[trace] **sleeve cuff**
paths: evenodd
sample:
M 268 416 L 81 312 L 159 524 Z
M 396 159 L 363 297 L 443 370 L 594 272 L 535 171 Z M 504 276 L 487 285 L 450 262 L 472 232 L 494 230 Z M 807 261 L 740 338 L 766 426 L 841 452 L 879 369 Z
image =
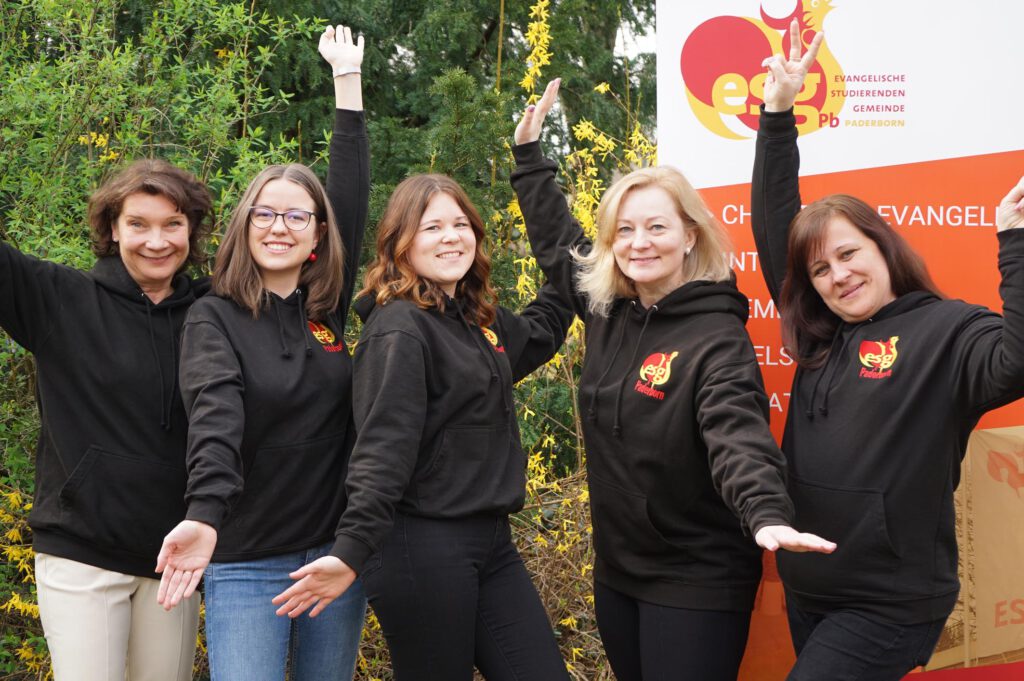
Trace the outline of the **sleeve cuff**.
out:
M 354 110 L 335 108 L 335 114 L 333 134 L 353 136 L 361 136 L 366 134 L 365 113 L 363 110 Z
M 212 498 L 205 498 L 201 499 L 193 499 L 189 504 L 185 519 L 188 520 L 200 521 L 211 526 L 219 532 L 222 524 L 228 513 L 228 509 L 227 505 L 220 501 Z
M 520 165 L 540 163 L 545 160 L 541 147 L 540 140 L 518 145 L 514 145 L 512 148 L 513 155 L 517 164 Z
M 343 561 L 359 575 L 362 574 L 365 563 L 374 552 L 372 548 L 360 540 L 345 534 L 338 534 L 329 554 Z
M 795 133 L 796 123 L 793 108 L 780 112 L 766 112 L 763 103 L 760 107 L 759 132 L 760 131 L 769 136 L 777 136 Z

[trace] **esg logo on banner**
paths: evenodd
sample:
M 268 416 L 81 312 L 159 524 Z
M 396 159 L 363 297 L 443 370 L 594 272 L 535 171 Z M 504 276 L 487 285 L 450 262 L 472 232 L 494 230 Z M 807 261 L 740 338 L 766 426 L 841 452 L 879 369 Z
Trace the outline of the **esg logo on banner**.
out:
M 765 69 L 760 65 L 767 56 L 777 54 L 788 56 L 790 47 L 789 26 L 792 19 L 797 19 L 804 48 L 822 27 L 824 18 L 831 9 L 830 0 L 798 0 L 795 10 L 785 18 L 773 18 L 760 8 L 760 18 L 729 16 L 714 17 L 697 26 L 687 38 L 681 51 L 680 66 L 689 103 L 700 122 L 713 133 L 728 139 L 750 138 L 757 129 L 758 109 L 764 97 Z M 796 100 L 794 109 L 800 133 L 805 134 L 826 127 L 836 127 L 845 97 L 830 95 L 826 85 L 842 75 L 842 69 L 824 42 Z

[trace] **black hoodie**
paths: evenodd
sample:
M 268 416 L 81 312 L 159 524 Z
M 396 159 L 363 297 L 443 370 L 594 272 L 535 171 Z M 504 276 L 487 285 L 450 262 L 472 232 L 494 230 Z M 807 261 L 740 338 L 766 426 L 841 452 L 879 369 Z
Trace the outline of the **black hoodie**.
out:
M 345 255 L 345 282 L 338 308 L 326 320 L 308 321 L 301 288 L 284 299 L 268 292 L 268 304 L 255 321 L 250 310 L 212 294 L 191 309 L 182 333 L 181 393 L 189 412 L 187 518 L 204 522 L 219 530 L 214 562 L 248 560 L 306 549 L 329 541 L 345 503 L 343 483 L 353 436 L 351 422 L 351 359 L 342 337 L 359 259 L 369 197 L 369 154 L 363 112 L 340 110 L 336 110 L 326 190 L 341 232 Z
M 840 323 L 825 364 L 816 370 L 798 368 L 794 379 L 783 444 L 790 471 L 790 491 L 796 510 L 796 526 L 838 542 L 833 555 L 779 553 L 779 569 L 789 597 L 802 609 L 820 613 L 838 609 L 859 609 L 902 624 L 945 618 L 954 606 L 959 588 L 953 498 L 970 432 L 984 413 L 1024 395 L 1024 229 L 998 233 L 1000 266 L 1005 319 L 985 308 L 919 291 L 901 296 L 860 324 Z M 769 289 L 777 302 L 785 272 L 788 228 L 800 207 L 798 137 L 791 111 L 761 114 L 752 190 L 754 234 Z
M 543 158 L 538 142 L 513 147 L 518 165 L 511 178 L 537 259 L 547 276 L 586 322 L 586 356 L 580 381 L 579 396 L 587 454 L 588 476 L 596 555 L 595 580 L 640 600 L 675 607 L 739 611 L 751 609 L 760 578 L 761 551 L 748 535 L 767 525 L 791 524 L 792 509 L 785 492 L 782 457 L 767 427 L 768 405 L 752 345 L 745 329 L 749 303 L 732 282 L 695 281 L 683 285 L 646 310 L 637 300 L 616 299 L 607 317 L 592 314 L 575 286 L 576 267 L 569 253 L 575 247 L 586 253 L 591 245 L 569 213 L 564 196 L 555 181 L 556 163 Z
M 120 256 L 100 258 L 89 273 L 25 256 L 9 245 L 0 243 L 0 325 L 14 340 L 34 354 L 37 368 L 37 399 L 42 423 L 36 457 L 35 494 L 30 519 L 34 550 L 114 571 L 155 578 L 155 558 L 165 534 L 179 521 L 184 510 L 186 420 L 177 386 L 177 338 L 187 310 L 198 294 L 194 282 L 183 274 L 174 277 L 172 294 L 158 304 L 152 304 L 126 270 Z
M 484 330 L 467 320 L 458 300 L 448 299 L 444 312 L 421 309 L 407 300 L 394 300 L 381 307 L 365 296 L 354 307 L 366 323 L 355 353 L 354 403 L 358 437 L 352 456 L 347 483 L 349 505 L 339 523 L 332 553 L 360 573 L 368 557 L 378 551 L 391 528 L 395 511 L 429 518 L 463 518 L 481 515 L 506 515 L 521 509 L 524 501 L 526 459 L 521 447 L 512 386 L 552 357 L 563 342 L 574 315 L 547 284 L 519 315 L 499 307 L 494 325 Z

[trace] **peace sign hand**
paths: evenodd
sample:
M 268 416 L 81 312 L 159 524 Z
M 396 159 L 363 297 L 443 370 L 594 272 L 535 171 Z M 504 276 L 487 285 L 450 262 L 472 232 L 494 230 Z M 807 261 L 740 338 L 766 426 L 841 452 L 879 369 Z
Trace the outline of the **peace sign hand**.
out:
M 806 53 L 801 57 L 802 44 L 798 23 L 795 18 L 790 24 L 790 54 L 788 60 L 783 59 L 782 55 L 775 55 L 764 60 L 763 65 L 769 69 L 764 88 L 765 110 L 769 112 L 780 112 L 788 110 L 793 106 L 797 96 L 801 89 L 805 78 L 815 59 L 825 34 L 820 32 L 815 35 Z

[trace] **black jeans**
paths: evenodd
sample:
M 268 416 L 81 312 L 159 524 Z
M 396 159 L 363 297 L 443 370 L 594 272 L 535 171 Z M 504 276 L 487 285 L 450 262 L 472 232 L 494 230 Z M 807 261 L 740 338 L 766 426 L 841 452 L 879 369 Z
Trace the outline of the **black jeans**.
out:
M 389 647 L 396 681 L 472 681 L 474 664 L 488 681 L 569 681 L 567 672 L 556 643 L 551 624 L 512 540 L 507 517 L 437 520 L 397 514 L 393 530 L 379 554 L 371 558 L 361 575 L 369 601 L 380 622 Z
M 656 605 L 637 600 L 595 581 L 595 604 L 598 626 L 609 662 L 618 681 L 736 681 L 745 648 L 749 629 L 750 613 L 688 609 Z
M 786 681 L 898 681 L 914 668 L 928 661 L 941 634 L 946 618 L 918 624 L 904 625 L 883 621 L 857 611 L 843 610 L 825 614 L 809 613 L 796 607 L 787 599 L 788 620 L 797 660 Z

